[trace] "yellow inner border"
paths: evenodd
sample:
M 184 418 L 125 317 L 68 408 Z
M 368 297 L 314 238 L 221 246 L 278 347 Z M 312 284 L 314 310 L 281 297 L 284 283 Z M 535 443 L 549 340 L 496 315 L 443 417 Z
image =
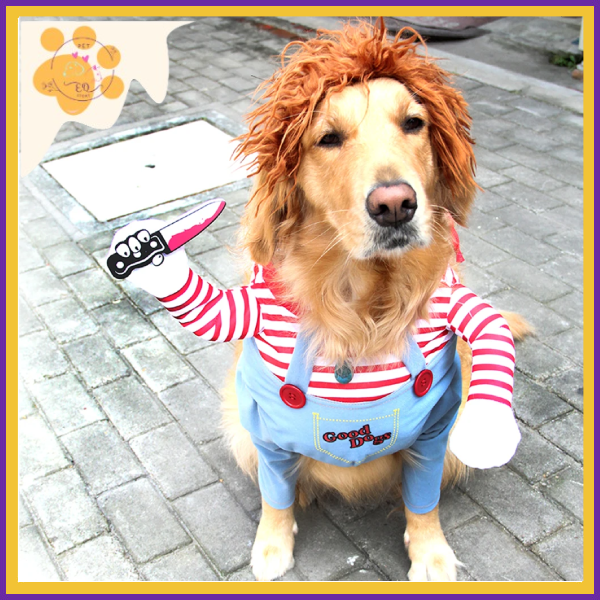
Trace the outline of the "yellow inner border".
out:
M 117 7 L 91 6 L 63 7 L 7 6 L 6 10 L 7 120 L 6 272 L 7 276 L 7 508 L 7 593 L 14 594 L 206 594 L 251 594 L 322 593 L 341 594 L 371 593 L 456 594 L 593 593 L 594 527 L 593 500 L 593 432 L 594 288 L 593 284 L 594 248 L 594 176 L 593 172 L 594 94 L 594 6 L 534 7 L 523 6 L 465 7 L 396 7 L 388 6 L 366 7 L 314 7 L 306 6 L 262 7 L 258 6 L 202 7 Z M 304 582 L 250 583 L 234 582 L 160 583 L 151 582 L 119 583 L 17 583 L 18 498 L 17 489 L 17 360 L 17 290 L 18 286 L 17 249 L 18 161 L 18 18 L 28 16 L 51 17 L 154 16 L 172 17 L 231 16 L 391 16 L 399 12 L 407 16 L 584 16 L 585 69 L 584 188 L 584 309 L 585 329 L 584 340 L 585 362 L 584 462 L 585 466 L 584 509 L 584 582 L 513 582 L 461 582 L 450 586 L 438 583 L 372 582 Z M 402 551 L 402 534 L 398 531 L 398 553 Z

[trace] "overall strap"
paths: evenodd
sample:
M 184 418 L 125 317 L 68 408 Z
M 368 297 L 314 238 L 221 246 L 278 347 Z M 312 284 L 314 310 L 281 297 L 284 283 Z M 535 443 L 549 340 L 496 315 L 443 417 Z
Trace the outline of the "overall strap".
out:
M 304 331 L 299 331 L 297 337 L 289 368 L 286 375 L 285 384 L 291 384 L 295 386 L 305 393 L 307 392 L 312 373 L 314 362 L 314 357 L 309 356 L 309 338 Z
M 315 358 L 309 355 L 309 346 L 310 340 L 308 336 L 305 332 L 300 331 L 297 336 L 296 341 L 289 368 L 286 375 L 285 383 L 294 385 L 306 394 L 311 378 Z M 404 353 L 403 361 L 407 369 L 413 378 L 422 371 L 427 368 L 424 356 L 416 341 L 412 335 L 407 336 L 407 346 Z
M 426 369 L 426 362 L 423 354 L 416 341 L 410 333 L 407 338 L 407 346 L 404 352 L 403 361 L 410 374 L 414 377 L 419 374 L 422 370 Z

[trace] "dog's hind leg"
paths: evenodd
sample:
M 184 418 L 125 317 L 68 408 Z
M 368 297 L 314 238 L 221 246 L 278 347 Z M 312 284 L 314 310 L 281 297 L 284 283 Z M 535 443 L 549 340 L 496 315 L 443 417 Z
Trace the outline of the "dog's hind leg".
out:
M 251 563 L 252 571 L 258 581 L 270 581 L 278 578 L 294 566 L 293 550 L 295 541 L 294 537 L 298 530 L 293 511 L 293 506 L 283 510 L 272 508 L 263 498 L 262 503 L 262 513 L 252 551 Z
M 404 539 L 412 565 L 407 576 L 410 581 L 456 581 L 456 567 L 460 564 L 446 540 L 439 521 L 438 507 L 426 514 L 416 514 L 405 508 L 407 523 Z

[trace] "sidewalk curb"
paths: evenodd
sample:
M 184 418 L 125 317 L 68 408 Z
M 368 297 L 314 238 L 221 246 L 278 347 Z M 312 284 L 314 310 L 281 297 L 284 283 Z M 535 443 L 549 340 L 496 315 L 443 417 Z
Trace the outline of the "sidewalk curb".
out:
M 441 50 L 428 48 L 429 56 L 443 60 L 443 68 L 454 74 L 508 91 L 522 94 L 528 97 L 547 102 L 559 107 L 583 115 L 583 96 L 581 92 L 481 62 L 466 58 Z M 336 17 L 276 17 L 282 28 L 299 35 L 298 27 L 315 32 L 319 28 L 338 29 L 342 21 Z
M 583 114 L 583 93 L 525 75 L 515 73 L 501 68 L 476 61 L 436 49 L 428 52 L 430 56 L 444 60 L 444 68 L 457 75 L 467 78 L 511 92 L 517 92 L 529 97 L 549 103 L 579 114 Z

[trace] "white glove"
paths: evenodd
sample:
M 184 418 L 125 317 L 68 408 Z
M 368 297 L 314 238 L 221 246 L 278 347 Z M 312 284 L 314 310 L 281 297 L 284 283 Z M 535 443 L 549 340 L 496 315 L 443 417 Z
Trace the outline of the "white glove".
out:
M 449 439 L 449 447 L 453 454 L 462 462 L 468 466 L 483 469 L 501 466 L 508 462 L 514 455 L 521 438 L 520 432 L 511 407 L 502 403 L 491 400 L 472 400 L 467 402 L 465 407 Z
M 159 298 L 163 298 L 180 290 L 185 284 L 189 275 L 188 259 L 183 247 L 182 247 L 169 254 L 164 254 L 161 264 L 151 264 L 134 270 L 125 280 Z M 118 244 L 142 230 L 152 233 L 166 225 L 164 221 L 156 219 L 150 219 L 142 221 L 132 222 L 116 232 L 111 245 L 110 254 L 114 253 Z M 162 259 L 156 259 L 157 263 Z M 130 250 L 135 251 L 135 247 Z

